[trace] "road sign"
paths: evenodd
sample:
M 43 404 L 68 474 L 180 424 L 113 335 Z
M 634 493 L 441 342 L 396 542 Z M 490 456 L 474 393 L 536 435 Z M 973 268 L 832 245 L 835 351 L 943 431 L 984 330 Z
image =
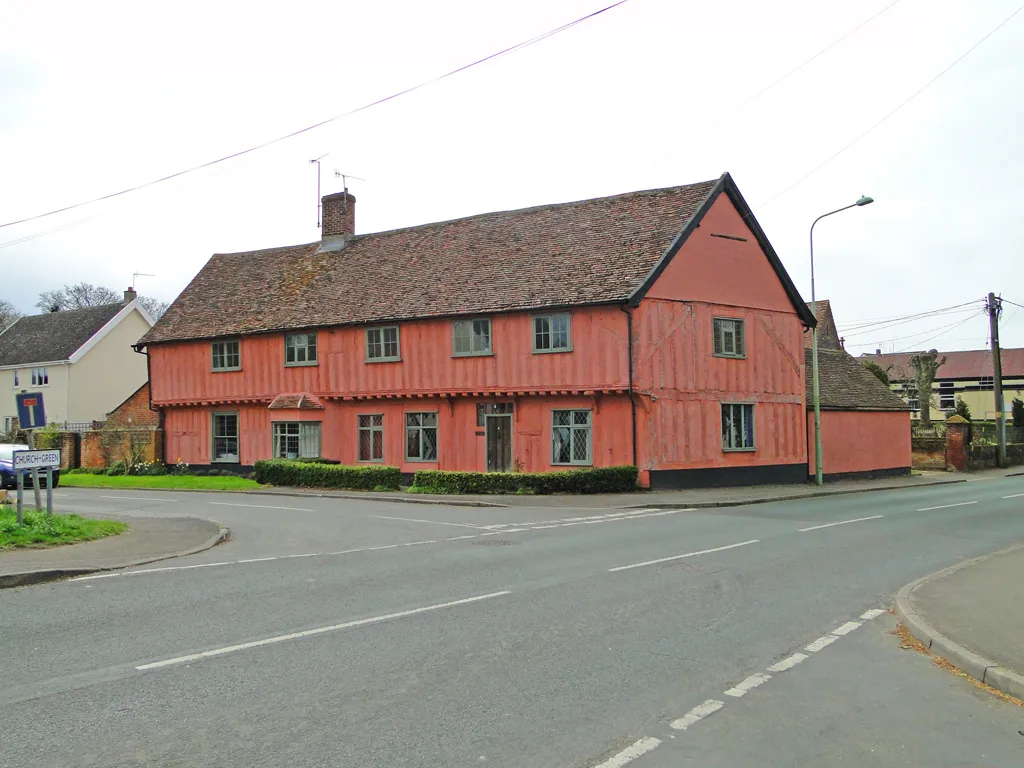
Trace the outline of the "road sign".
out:
M 20 428 L 25 430 L 45 427 L 46 423 L 43 399 L 42 393 L 17 393 L 15 397 L 17 406 Z
M 13 452 L 13 468 L 16 470 L 27 470 L 35 468 L 59 468 L 61 464 L 61 449 L 49 449 L 47 450 L 23 450 Z

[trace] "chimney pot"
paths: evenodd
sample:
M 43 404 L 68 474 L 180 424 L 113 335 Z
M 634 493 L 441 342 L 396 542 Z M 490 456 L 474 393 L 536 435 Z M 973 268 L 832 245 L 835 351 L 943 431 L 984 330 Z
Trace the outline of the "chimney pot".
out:
M 127 305 L 128 304 L 133 301 L 137 298 L 137 294 L 133 287 L 128 287 L 124 292 L 123 303 Z

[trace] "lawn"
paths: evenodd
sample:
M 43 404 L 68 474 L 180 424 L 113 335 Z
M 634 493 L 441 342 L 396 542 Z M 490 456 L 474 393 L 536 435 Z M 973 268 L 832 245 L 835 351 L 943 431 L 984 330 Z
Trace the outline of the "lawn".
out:
M 256 489 L 262 487 L 256 481 L 241 477 L 227 476 L 158 475 L 152 476 L 131 476 L 119 475 L 115 476 L 82 474 L 61 474 L 60 486 L 68 487 L 191 490 L 225 490 L 232 491 Z
M 91 540 L 121 533 L 129 529 L 126 524 L 115 521 L 85 518 L 73 514 L 63 515 L 47 515 L 41 512 L 25 510 L 23 516 L 23 525 L 18 526 L 15 510 L 9 506 L 0 507 L 0 550 L 17 548 L 53 546 Z

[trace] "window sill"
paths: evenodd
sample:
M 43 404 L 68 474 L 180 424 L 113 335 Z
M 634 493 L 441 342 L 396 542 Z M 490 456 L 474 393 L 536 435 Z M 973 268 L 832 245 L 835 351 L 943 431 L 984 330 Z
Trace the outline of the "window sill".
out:
M 576 468 L 582 467 L 584 468 L 589 467 L 593 467 L 593 462 L 581 463 L 558 463 L 552 462 L 551 466 L 561 467 Z
M 548 354 L 571 353 L 573 350 L 571 346 L 568 348 L 560 349 L 533 349 L 532 354 Z
M 461 358 L 482 357 L 493 356 L 495 352 L 491 351 L 489 352 L 481 352 L 459 353 L 452 353 L 452 358 Z
M 365 464 L 369 465 L 378 464 L 383 464 L 385 459 L 381 458 L 382 459 L 358 459 L 357 462 L 359 464 Z
M 749 453 L 756 452 L 757 448 L 756 447 L 740 448 L 722 448 L 723 453 Z
M 286 367 L 314 367 L 318 366 L 318 361 L 308 361 L 306 362 L 285 362 L 284 365 Z
M 230 464 L 239 465 L 241 464 L 240 459 L 236 457 L 237 458 L 212 458 L 210 461 L 211 464 L 215 463 L 222 464 Z
M 427 459 L 413 458 L 407 457 L 403 460 L 408 463 L 433 464 L 437 464 L 439 459 Z
M 732 359 L 746 359 L 747 355 L 733 355 L 721 353 L 713 353 L 713 357 L 717 358 Z
M 399 357 L 386 357 L 384 358 L 367 358 L 363 361 L 368 364 L 401 362 L 403 358 Z
M 223 368 L 212 368 L 211 371 L 213 373 L 217 373 L 238 372 L 242 370 L 240 366 L 239 367 Z

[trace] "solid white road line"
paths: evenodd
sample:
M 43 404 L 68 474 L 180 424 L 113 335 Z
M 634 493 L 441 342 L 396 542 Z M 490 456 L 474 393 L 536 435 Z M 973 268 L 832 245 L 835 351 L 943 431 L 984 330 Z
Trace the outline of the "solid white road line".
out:
M 743 542 L 715 548 L 672 556 L 608 569 L 608 572 L 615 572 L 668 562 L 675 560 L 728 550 L 760 542 L 757 540 L 750 540 Z
M 1024 496 L 1024 493 L 1020 493 L 1018 494 L 1012 494 L 1001 498 L 1006 499 L 1016 498 Z
M 816 530 L 858 522 L 883 518 L 883 515 L 876 515 L 874 516 L 866 517 L 819 525 L 801 529 L 797 532 L 804 532 Z
M 866 620 L 872 620 L 877 617 L 887 612 L 883 609 L 871 609 L 863 613 L 859 618 Z
M 842 636 L 847 634 L 861 626 L 861 622 L 857 621 L 849 621 L 833 630 L 831 634 L 838 636 Z
M 839 639 L 836 635 L 828 634 L 814 641 L 805 647 L 804 649 L 813 653 L 821 650 L 837 640 Z
M 734 697 L 741 697 L 751 690 L 761 685 L 771 679 L 770 675 L 762 673 L 755 673 L 739 683 L 735 686 L 725 691 L 724 694 Z
M 963 506 L 977 504 L 977 501 L 968 501 L 959 503 L 936 506 L 926 508 L 922 508 L 917 510 L 918 512 L 923 511 L 927 511 Z
M 345 629 L 367 625 L 476 602 L 510 594 L 510 590 L 496 592 L 422 607 L 399 612 L 281 635 L 250 642 L 172 658 L 136 666 L 135 670 L 142 671 L 175 665 L 254 648 Z
M 790 669 L 808 658 L 808 655 L 798 652 L 767 668 L 770 672 L 781 672 Z
M 211 502 L 206 503 L 213 505 L 234 507 L 255 508 L 291 511 L 295 511 L 316 512 L 317 510 L 302 508 L 248 504 L 231 503 L 223 502 Z
M 659 739 L 652 737 L 649 737 L 639 740 L 594 768 L 621 768 L 634 760 L 651 751 L 662 743 Z
M 153 501 L 160 502 L 172 502 L 177 501 L 176 499 L 155 497 L 133 497 L 119 495 L 115 496 L 100 496 L 100 498 L 110 499 L 127 500 Z
M 670 723 L 670 727 L 676 730 L 685 730 L 690 726 L 698 722 L 713 713 L 724 707 L 724 702 L 716 700 L 708 700 L 692 709 L 682 717 Z
M 368 515 L 367 517 L 378 519 L 394 520 L 401 521 L 423 523 L 427 523 L 459 527 L 466 527 L 474 529 L 484 529 L 484 527 L 475 525 L 455 523 L 441 521 L 388 516 L 376 515 Z

